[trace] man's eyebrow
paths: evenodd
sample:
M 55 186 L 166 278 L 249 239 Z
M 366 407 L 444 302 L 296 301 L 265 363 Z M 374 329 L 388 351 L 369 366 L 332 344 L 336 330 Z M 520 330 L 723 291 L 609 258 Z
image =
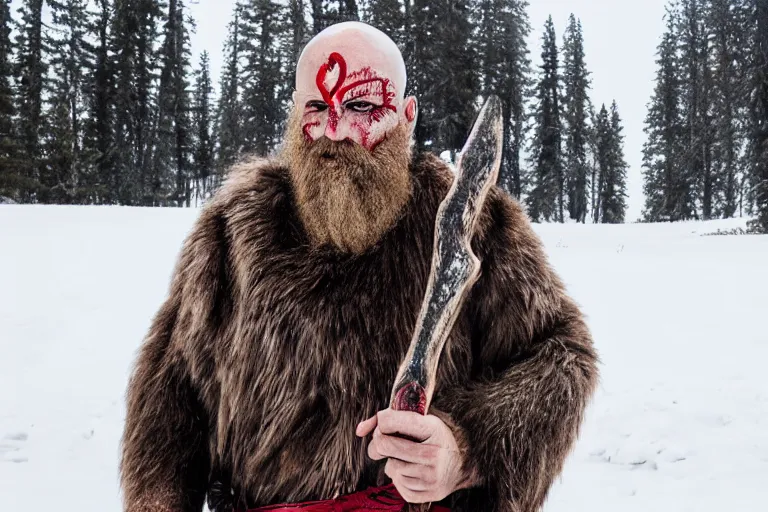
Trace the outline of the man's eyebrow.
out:
M 363 92 L 359 94 L 349 98 L 344 99 L 343 101 L 346 102 L 353 101 L 367 96 L 371 96 L 373 94 L 370 92 Z

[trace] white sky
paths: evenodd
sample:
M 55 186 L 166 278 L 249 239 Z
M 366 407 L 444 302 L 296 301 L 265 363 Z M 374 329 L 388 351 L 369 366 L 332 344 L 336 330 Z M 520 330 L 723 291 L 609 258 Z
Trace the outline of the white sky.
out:
M 664 29 L 663 19 L 665 0 L 630 1 L 626 0 L 532 0 L 528 10 L 533 31 L 529 45 L 534 66 L 540 62 L 540 40 L 546 18 L 551 14 L 557 30 L 559 45 L 571 11 L 581 19 L 584 33 L 586 62 L 592 77 L 591 98 L 597 109 L 605 102 L 608 107 L 613 99 L 617 101 L 625 129 L 625 155 L 630 166 L 629 177 L 629 205 L 627 221 L 635 221 L 640 216 L 644 200 L 642 192 L 641 152 L 644 141 L 643 125 L 647 104 L 653 91 L 656 46 Z M 205 48 L 210 52 L 212 71 L 218 85 L 222 48 L 235 0 L 197 0 L 197 5 L 190 5 L 198 26 L 191 42 L 196 55 Z

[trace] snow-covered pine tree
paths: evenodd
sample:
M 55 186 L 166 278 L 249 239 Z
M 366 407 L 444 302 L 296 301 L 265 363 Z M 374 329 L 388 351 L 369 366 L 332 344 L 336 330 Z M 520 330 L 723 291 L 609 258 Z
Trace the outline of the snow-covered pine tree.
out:
M 177 74 L 181 73 L 181 68 L 176 41 L 180 34 L 177 12 L 179 8 L 178 0 L 168 0 L 163 35 L 163 42 L 159 52 L 160 76 L 153 132 L 154 143 L 152 153 L 151 170 L 144 188 L 141 203 L 146 206 L 167 206 L 175 202 L 179 191 L 175 189 L 176 173 L 174 158 L 175 154 L 175 133 L 174 120 L 176 113 L 177 103 L 175 83 Z
M 750 90 L 749 99 L 750 123 L 748 148 L 747 152 L 749 160 L 755 218 L 750 225 L 754 231 L 768 234 L 768 0 L 751 0 L 751 38 L 754 50 L 748 76 Z
M 280 35 L 280 58 L 284 71 L 284 77 L 278 85 L 278 95 L 282 111 L 287 112 L 292 102 L 292 94 L 294 89 L 296 65 L 301 51 L 308 41 L 309 37 L 305 16 L 305 0 L 289 0 L 285 9 L 282 14 L 281 26 L 279 29 Z
M 426 147 L 438 154 L 448 150 L 453 154 L 462 147 L 474 121 L 477 110 L 475 101 L 479 94 L 478 73 L 476 50 L 471 41 L 473 30 L 467 2 L 442 0 L 428 2 L 417 0 L 412 7 L 413 22 L 412 33 L 414 49 L 410 66 L 413 73 L 411 86 L 419 101 L 419 116 L 416 129 L 416 141 L 420 148 Z M 435 38 L 433 34 L 450 34 L 450 37 Z
M 274 149 L 277 143 L 284 114 L 280 104 L 279 89 L 283 76 L 281 72 L 280 52 L 275 40 L 280 34 L 281 5 L 272 0 L 248 0 L 243 3 L 242 14 L 240 20 L 241 46 L 240 55 L 243 60 L 242 77 L 242 97 L 243 133 L 242 140 L 244 152 L 264 156 Z
M 590 100 L 588 111 L 589 124 L 587 126 L 587 138 L 589 170 L 590 174 L 590 217 L 594 220 L 597 209 L 598 199 L 598 194 L 597 189 L 599 168 L 598 155 L 598 114 L 595 112 L 593 103 Z
M 313 22 L 312 28 L 314 35 L 329 26 L 340 22 L 347 21 L 359 20 L 359 12 L 357 0 L 311 0 L 311 11 Z
M 403 1 L 399 0 L 370 0 L 367 4 L 363 20 L 367 23 L 377 28 L 385 33 L 404 51 L 405 19 L 405 14 L 403 8 Z
M 189 33 L 191 29 L 191 19 L 187 16 L 183 0 L 169 0 L 162 44 L 159 55 L 161 67 L 156 118 L 152 171 L 146 204 L 190 206 L 192 173 L 191 156 L 191 109 L 189 84 L 190 62 Z
M 18 129 L 20 138 L 21 152 L 19 167 L 21 179 L 20 184 L 19 199 L 24 202 L 35 202 L 39 185 L 41 161 L 40 154 L 40 138 L 42 130 L 43 83 L 47 68 L 43 54 L 42 25 L 43 0 L 23 0 L 19 11 L 20 17 L 16 42 L 17 50 L 17 64 L 15 73 L 18 79 L 17 102 Z
M 435 9 L 439 21 L 434 34 L 450 34 L 450 37 L 433 38 L 432 43 L 437 51 L 440 73 L 431 84 L 432 90 L 437 94 L 433 96 L 435 121 L 437 128 L 434 134 L 433 150 L 437 152 L 449 151 L 453 157 L 462 148 L 473 125 L 477 112 L 476 99 L 480 93 L 478 77 L 476 48 L 473 44 L 472 37 L 474 30 L 470 17 L 469 1 L 442 0 L 432 3 L 431 9 Z
M 190 33 L 195 31 L 194 19 L 188 14 L 183 0 L 179 0 L 176 12 L 177 22 L 177 36 L 175 40 L 176 48 L 175 52 L 178 69 L 174 76 L 174 96 L 176 100 L 174 111 L 174 133 L 175 137 L 174 154 L 176 179 L 175 194 L 177 206 L 191 206 L 193 171 L 192 165 L 193 137 L 192 114 L 192 78 Z
M 645 204 L 643 214 L 644 220 L 650 222 L 683 220 L 692 218 L 693 214 L 689 207 L 686 189 L 691 186 L 683 163 L 683 138 L 685 134 L 681 109 L 682 93 L 679 72 L 677 21 L 678 13 L 674 6 L 668 6 L 665 14 L 667 27 L 657 51 L 657 68 L 655 89 L 649 104 L 644 129 L 647 139 L 643 147 L 643 165 Z
M 213 89 L 210 73 L 209 54 L 205 51 L 201 54 L 199 67 L 196 71 L 193 107 L 194 142 L 193 151 L 195 184 L 194 188 L 199 199 L 206 199 L 210 193 L 219 185 L 214 166 L 214 149 L 212 135 L 212 118 L 211 97 Z
M 607 107 L 603 103 L 600 110 L 595 118 L 593 131 L 595 158 L 595 169 L 594 204 L 592 212 L 592 219 L 594 223 L 600 223 L 601 221 L 603 206 L 602 202 L 604 197 L 603 191 L 606 179 L 610 171 L 611 161 L 611 127 Z
M 680 0 L 679 36 L 681 73 L 682 109 L 684 124 L 684 153 L 679 172 L 682 214 L 684 219 L 703 217 L 707 219 L 711 218 L 713 186 L 710 165 L 711 141 L 709 127 L 709 78 L 707 62 L 708 46 L 704 24 L 703 0 Z
M 156 117 L 158 111 L 156 83 L 159 60 L 157 40 L 160 33 L 159 25 L 163 18 L 162 6 L 158 0 L 115 0 L 110 43 L 111 54 L 115 56 L 114 64 L 115 82 L 114 107 L 114 158 L 110 194 L 112 201 L 125 205 L 152 204 L 152 189 L 157 187 L 150 181 L 153 172 L 152 159 Z
M 221 76 L 216 119 L 216 157 L 217 173 L 223 177 L 240 156 L 242 149 L 242 126 L 243 122 L 241 106 L 240 85 L 241 74 L 240 53 L 241 42 L 240 27 L 241 12 L 242 8 L 238 4 L 235 8 L 233 19 L 229 25 L 227 38 L 224 44 L 224 68 Z
M 14 200 L 20 200 L 19 193 L 22 186 L 21 180 L 23 176 L 20 166 L 20 149 L 18 143 L 15 121 L 15 97 L 13 85 L 13 43 L 11 38 L 12 26 L 11 10 L 10 8 L 11 0 L 0 0 L 0 196 L 7 197 Z
M 79 185 L 82 202 L 101 204 L 116 201 L 111 193 L 114 189 L 113 185 L 114 151 L 113 99 L 115 94 L 114 67 L 109 52 L 110 39 L 109 30 L 112 19 L 112 0 L 98 0 L 95 4 L 96 10 L 88 12 L 88 36 L 83 42 L 86 53 L 86 59 L 83 82 L 83 100 L 87 114 L 83 124 L 82 160 L 83 164 Z
M 407 28 L 410 32 L 407 42 L 406 65 L 409 76 L 409 84 L 410 93 L 415 95 L 419 102 L 419 113 L 415 130 L 415 136 L 416 144 L 419 149 L 424 149 L 433 144 L 437 127 L 435 119 L 437 103 L 437 96 L 441 93 L 436 88 L 436 84 L 440 82 L 442 61 L 437 48 L 433 43 L 432 34 L 437 33 L 439 20 L 437 11 L 431 7 L 433 2 L 426 0 L 413 0 L 410 12 L 410 21 L 406 20 Z
M 477 43 L 481 77 L 484 98 L 493 93 L 502 100 L 504 124 L 504 136 L 502 160 L 498 181 L 499 186 L 513 196 L 519 199 L 523 191 L 520 160 L 524 137 L 525 113 L 525 106 L 530 86 L 529 80 L 530 64 L 527 40 L 531 30 L 526 8 L 529 4 L 523 0 L 481 0 L 476 7 L 478 32 Z
M 741 93 L 742 81 L 739 63 L 743 62 L 747 52 L 745 39 L 746 27 L 742 9 L 731 0 L 709 0 L 706 21 L 708 37 L 712 43 L 709 66 L 713 69 L 712 82 L 712 111 L 713 125 L 712 170 L 714 188 L 713 197 L 713 216 L 731 218 L 738 212 L 740 193 L 740 184 L 743 174 L 742 161 L 740 156 L 743 145 L 743 133 L 739 120 L 743 115 Z
M 545 25 L 542 47 L 542 63 L 536 87 L 536 102 L 534 114 L 535 131 L 529 150 L 532 167 L 530 181 L 532 187 L 526 201 L 529 215 L 533 221 L 549 221 L 564 222 L 564 192 L 563 159 L 561 143 L 561 124 L 558 51 L 555 29 L 551 15 Z
M 624 140 L 622 123 L 615 99 L 610 108 L 610 120 L 604 110 L 601 111 L 601 122 L 606 124 L 600 130 L 605 136 L 604 144 L 605 157 L 604 162 L 605 166 L 600 172 L 600 196 L 599 221 L 603 223 L 623 223 L 625 219 L 627 192 L 626 184 L 627 178 L 627 164 L 625 160 L 623 146 Z
M 571 13 L 564 37 L 563 50 L 563 93 L 562 100 L 563 111 L 564 173 L 567 187 L 569 218 L 584 223 L 587 215 L 589 183 L 589 168 L 587 160 L 587 118 L 590 102 L 588 92 L 590 85 L 589 73 L 586 68 L 581 22 Z
M 312 20 L 312 34 L 314 35 L 320 32 L 327 26 L 325 20 L 324 4 L 324 0 L 310 0 Z
M 332 23 L 337 23 L 345 21 L 355 21 L 359 20 L 359 11 L 358 2 L 355 0 L 336 0 L 334 1 L 328 1 L 329 6 L 333 6 L 335 13 L 335 17 L 332 18 Z
M 51 13 L 51 24 L 44 36 L 44 46 L 49 56 L 50 75 L 46 79 L 43 95 L 46 99 L 46 104 L 43 140 L 44 165 L 40 168 L 39 202 L 57 204 L 83 201 L 79 188 L 84 170 L 81 156 L 84 106 L 83 99 L 83 71 L 87 65 L 87 53 L 83 43 L 87 28 L 87 0 L 47 0 Z

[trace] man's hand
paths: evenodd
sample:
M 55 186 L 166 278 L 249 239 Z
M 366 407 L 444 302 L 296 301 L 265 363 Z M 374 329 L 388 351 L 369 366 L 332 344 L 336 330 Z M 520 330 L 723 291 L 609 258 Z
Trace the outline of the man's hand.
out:
M 464 463 L 454 433 L 441 419 L 433 415 L 423 416 L 417 413 L 387 409 L 358 424 L 356 434 L 360 437 L 365 437 L 373 431 L 373 438 L 368 447 L 368 455 L 375 460 L 388 459 L 384 471 L 392 480 L 402 497 L 409 503 L 421 503 L 438 502 L 459 489 L 470 487 L 474 483 L 465 474 L 463 468 Z M 405 436 L 413 440 L 404 439 L 400 436 Z

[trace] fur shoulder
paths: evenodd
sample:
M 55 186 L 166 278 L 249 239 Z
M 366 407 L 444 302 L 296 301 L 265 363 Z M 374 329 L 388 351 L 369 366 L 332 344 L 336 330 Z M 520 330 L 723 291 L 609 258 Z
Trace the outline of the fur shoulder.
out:
M 225 182 L 212 200 L 210 206 L 223 218 L 232 246 L 233 256 L 238 257 L 240 249 L 248 248 L 248 252 L 253 254 L 261 249 L 272 248 L 288 249 L 306 242 L 296 213 L 293 191 L 287 167 L 277 160 L 271 159 L 248 159 L 234 166 Z
M 280 162 L 274 159 L 252 158 L 239 162 L 233 166 L 221 187 L 216 193 L 212 202 L 226 208 L 236 207 L 239 202 L 248 198 L 258 198 L 262 200 L 285 200 L 291 192 L 290 181 L 288 175 L 288 169 Z

